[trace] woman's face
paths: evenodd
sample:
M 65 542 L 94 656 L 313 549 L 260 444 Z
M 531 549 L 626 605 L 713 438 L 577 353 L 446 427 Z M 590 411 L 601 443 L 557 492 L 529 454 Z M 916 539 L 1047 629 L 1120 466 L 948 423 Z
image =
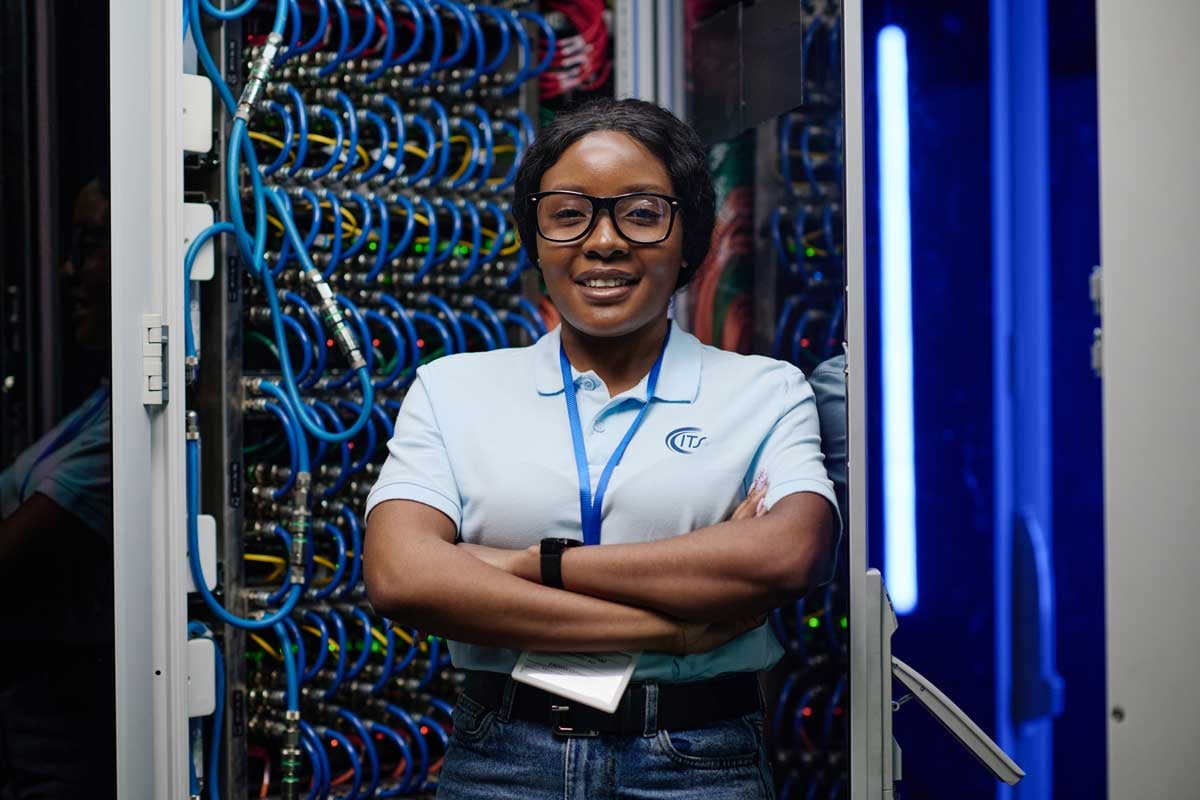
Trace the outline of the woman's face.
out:
M 633 244 L 621 236 L 607 212 L 601 212 L 588 236 L 566 244 L 537 239 L 537 253 L 549 295 L 565 321 L 579 332 L 596 337 L 616 337 L 631 333 L 662 319 L 676 286 L 682 260 L 682 220 L 677 216 L 668 239 L 653 245 Z M 569 147 L 542 177 L 540 191 L 567 190 L 603 197 L 642 191 L 673 195 L 675 191 L 663 162 L 632 137 L 612 130 L 589 133 Z M 617 287 L 588 287 L 585 282 L 599 278 L 620 278 L 630 283 Z

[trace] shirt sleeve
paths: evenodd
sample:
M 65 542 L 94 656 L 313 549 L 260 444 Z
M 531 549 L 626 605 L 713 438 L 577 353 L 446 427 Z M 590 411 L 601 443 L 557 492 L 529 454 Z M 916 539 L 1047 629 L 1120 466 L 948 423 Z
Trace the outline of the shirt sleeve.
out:
M 833 485 L 826 471 L 821 445 L 821 428 L 814 392 L 800 370 L 790 366 L 783 377 L 783 385 L 778 393 L 784 404 L 775 423 L 760 446 L 758 454 L 747 476 L 747 485 L 761 471 L 769 482 L 765 502 L 768 509 L 786 496 L 800 492 L 811 492 L 826 498 L 834 514 L 838 540 L 831 552 L 836 553 L 842 530 L 841 515 Z
M 419 502 L 441 511 L 455 523 L 456 531 L 461 527 L 462 517 L 461 498 L 430 395 L 428 368 L 421 367 L 401 406 L 392 436 L 388 443 L 388 456 L 368 497 L 364 520 L 380 502 L 399 499 Z

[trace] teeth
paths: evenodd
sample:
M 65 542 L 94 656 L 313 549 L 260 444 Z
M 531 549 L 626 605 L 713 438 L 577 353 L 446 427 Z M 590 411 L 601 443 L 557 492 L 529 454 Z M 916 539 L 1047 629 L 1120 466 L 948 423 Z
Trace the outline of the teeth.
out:
M 601 278 L 597 279 L 592 279 L 584 281 L 584 285 L 590 288 L 613 288 L 626 285 L 633 282 L 631 280 L 622 278 Z

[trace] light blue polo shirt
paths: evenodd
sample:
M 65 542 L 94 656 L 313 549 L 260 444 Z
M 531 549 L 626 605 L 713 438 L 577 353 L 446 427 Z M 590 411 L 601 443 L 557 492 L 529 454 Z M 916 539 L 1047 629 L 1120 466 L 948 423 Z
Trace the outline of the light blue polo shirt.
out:
M 421 502 L 448 515 L 466 542 L 502 548 L 525 548 L 548 536 L 582 539 L 578 479 L 559 363 L 560 334 L 557 328 L 529 347 L 453 355 L 421 367 L 397 417 L 387 459 L 368 498 L 366 513 L 384 500 L 403 499 Z M 769 482 L 767 506 L 794 492 L 815 492 L 836 508 L 835 494 L 824 469 L 815 397 L 799 368 L 761 356 L 745 356 L 713 348 L 674 325 L 670 336 L 652 406 L 611 478 L 602 509 L 602 544 L 637 543 L 674 536 L 725 521 L 745 496 L 756 474 L 763 469 Z M 766 624 L 708 653 L 685 656 L 646 652 L 640 660 L 635 679 L 669 682 L 700 680 L 731 672 L 770 669 L 784 652 Z M 607 461 L 646 400 L 647 380 L 613 398 L 597 374 L 573 370 L 593 489 Z M 511 672 L 520 651 L 449 642 L 454 665 L 460 668 Z

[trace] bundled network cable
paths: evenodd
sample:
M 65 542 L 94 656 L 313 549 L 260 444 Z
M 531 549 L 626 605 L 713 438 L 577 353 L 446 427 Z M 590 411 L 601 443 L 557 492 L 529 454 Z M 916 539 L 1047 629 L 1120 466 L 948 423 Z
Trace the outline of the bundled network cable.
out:
M 200 348 L 190 325 L 184 346 L 189 384 L 198 392 L 202 359 L 236 360 L 242 379 L 240 475 L 244 481 L 243 569 L 222 571 L 245 577 L 209 588 L 201 561 L 198 526 L 202 482 L 225 467 L 203 463 L 198 413 L 187 412 L 187 523 L 189 564 L 198 597 L 189 636 L 245 643 L 245 664 L 225 663 L 217 647 L 217 710 L 208 724 L 193 722 L 192 795 L 368 798 L 427 794 L 433 790 L 446 748 L 457 678 L 441 640 L 374 615 L 366 601 L 362 580 L 363 504 L 417 366 L 445 355 L 532 342 L 545 332 L 544 320 L 519 290 L 526 263 L 511 215 L 511 185 L 535 130 L 519 103 L 522 87 L 545 73 L 556 51 L 554 33 L 543 17 L 517 3 L 469 4 L 446 0 L 251 0 L 214 6 L 214 0 L 184 0 L 185 28 L 216 91 L 222 121 L 220 220 L 191 241 L 185 259 L 185 308 L 191 310 L 192 268 L 202 247 L 216 239 L 236 269 L 235 287 L 244 304 L 240 353 Z M 222 785 L 222 774 L 244 774 L 247 786 Z M 234 721 L 224 711 L 226 695 L 239 698 Z M 245 767 L 222 770 L 222 754 Z
M 601 90 L 609 80 L 613 66 L 608 11 L 604 0 L 553 0 L 546 4 L 547 18 L 558 33 L 549 67 L 540 77 L 540 92 L 543 101 L 550 102 L 572 92 L 592 93 Z
M 792 362 L 808 374 L 824 361 L 842 352 L 844 292 L 842 125 L 840 103 L 840 11 L 835 3 L 828 3 L 807 17 L 803 43 L 804 105 L 779 119 L 776 158 L 780 202 L 770 215 L 769 224 L 776 264 L 776 297 L 780 298 L 770 355 Z M 838 800 L 849 796 L 847 771 L 848 665 L 848 579 L 843 559 L 830 583 L 792 606 L 774 610 L 769 621 L 786 654 L 772 674 L 772 700 L 768 712 L 768 736 L 776 769 L 776 787 L 779 800 Z

